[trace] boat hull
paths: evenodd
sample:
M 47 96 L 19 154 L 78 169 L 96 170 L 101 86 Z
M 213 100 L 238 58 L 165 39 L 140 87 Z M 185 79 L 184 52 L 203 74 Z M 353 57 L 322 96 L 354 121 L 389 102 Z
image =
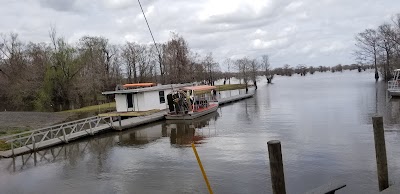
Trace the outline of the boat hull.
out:
M 164 117 L 168 120 L 190 120 L 206 115 L 216 111 L 218 108 L 218 104 L 215 105 L 205 110 L 199 112 L 195 112 L 188 114 L 168 114 Z
M 396 97 L 400 97 L 400 90 L 388 90 L 389 94 L 392 96 Z

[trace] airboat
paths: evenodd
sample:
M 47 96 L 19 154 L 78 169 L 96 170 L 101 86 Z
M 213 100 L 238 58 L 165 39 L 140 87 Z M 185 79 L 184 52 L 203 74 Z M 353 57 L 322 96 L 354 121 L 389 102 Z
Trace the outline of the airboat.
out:
M 211 113 L 217 110 L 219 105 L 216 96 L 216 86 L 201 85 L 201 86 L 184 87 L 180 89 L 173 91 L 167 95 L 168 105 L 169 112 L 164 116 L 168 120 L 191 120 Z

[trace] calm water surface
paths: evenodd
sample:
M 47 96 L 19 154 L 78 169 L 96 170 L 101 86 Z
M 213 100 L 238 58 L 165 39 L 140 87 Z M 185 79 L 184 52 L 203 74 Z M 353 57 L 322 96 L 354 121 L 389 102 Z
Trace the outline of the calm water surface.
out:
M 372 193 L 378 191 L 374 146 L 372 132 L 371 117 L 377 112 L 384 116 L 386 135 L 390 183 L 399 185 L 400 165 L 400 100 L 387 98 L 384 83 L 375 83 L 372 71 L 359 73 L 354 71 L 339 73 L 322 73 L 308 76 L 276 77 L 273 84 L 269 85 L 262 79 L 254 98 L 221 107 L 218 112 L 192 122 L 161 122 L 121 132 L 110 132 L 61 146 L 14 158 L 0 160 L 0 183 L 1 193 L 208 193 L 189 142 L 195 141 L 203 164 L 215 193 L 271 193 L 267 147 L 267 141 L 274 139 L 281 140 L 282 144 L 285 175 L 288 193 L 301 193 L 318 186 L 332 179 L 342 179 L 349 185 L 337 193 Z M 236 95 L 238 91 L 222 92 L 221 96 Z

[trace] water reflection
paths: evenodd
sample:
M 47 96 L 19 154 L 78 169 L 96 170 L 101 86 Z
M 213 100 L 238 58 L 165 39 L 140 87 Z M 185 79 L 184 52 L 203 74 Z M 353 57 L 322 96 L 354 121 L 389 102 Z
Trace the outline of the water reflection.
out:
M 104 168 L 103 163 L 112 147 L 116 146 L 141 147 L 163 137 L 169 137 L 171 145 L 186 146 L 194 142 L 198 144 L 204 143 L 205 139 L 216 135 L 216 128 L 211 125 L 219 118 L 219 113 L 215 112 L 194 120 L 178 121 L 170 121 L 162 122 L 146 126 L 136 130 L 129 130 L 96 136 L 96 138 L 90 138 L 68 144 L 50 148 L 35 152 L 18 156 L 8 159 L 2 159 L 2 162 L 8 161 L 7 165 L 3 165 L 8 172 L 17 172 L 32 168 L 33 167 L 45 164 L 58 162 L 62 161 L 67 162 L 69 166 L 74 166 L 83 158 L 87 157 L 88 153 L 96 158 L 97 167 L 100 169 Z
M 219 116 L 219 112 L 215 112 L 193 120 L 166 120 L 166 129 L 170 137 L 170 141 L 172 145 L 184 146 L 188 146 L 192 143 L 199 144 L 203 143 L 204 139 L 211 136 L 216 135 L 216 129 L 215 127 L 212 134 L 210 129 L 209 131 L 202 129 L 210 125 L 210 121 L 212 117 L 216 121 Z
M 385 125 L 386 126 L 388 130 L 400 130 L 400 98 L 396 97 L 391 98 L 387 91 L 387 84 L 384 82 L 378 82 L 375 86 L 375 102 L 373 105 L 375 107 L 371 107 L 372 105 L 368 105 L 370 114 L 368 114 L 368 118 L 364 118 L 370 121 L 367 123 L 371 123 L 371 117 L 376 114 L 383 116 Z
M 8 164 L 4 165 L 6 171 L 16 173 L 14 172 L 19 172 L 38 166 L 44 165 L 44 164 L 60 162 L 60 161 L 65 162 L 71 166 L 75 166 L 83 157 L 84 159 L 86 155 L 89 151 L 93 155 L 99 156 L 106 155 L 115 144 L 112 137 L 108 136 L 101 135 L 95 139 L 86 139 L 82 141 L 73 142 L 69 144 L 63 145 L 42 150 L 35 152 L 22 155 L 7 159 L 2 159 L 2 162 L 8 161 Z
M 377 191 L 376 165 L 371 122 L 371 116 L 377 113 L 384 117 L 387 130 L 398 130 L 400 121 L 400 99 L 387 97 L 385 82 L 374 83 L 373 73 L 344 72 L 342 73 L 317 73 L 311 76 L 276 77 L 273 84 L 268 85 L 261 81 L 254 97 L 220 107 L 217 113 L 191 121 L 164 121 L 120 132 L 111 132 L 34 153 L 8 159 L 0 159 L 0 185 L 3 193 L 62 193 L 67 191 L 71 193 L 206 193 L 207 191 L 192 150 L 188 145 L 193 141 L 199 144 L 197 147 L 215 193 L 271 193 L 266 141 L 273 139 L 281 140 L 288 193 L 302 193 L 329 181 L 335 176 L 344 180 L 348 186 L 337 193 L 368 193 Z M 385 133 L 391 182 L 395 183 L 400 182 L 400 169 L 398 165 L 400 152 L 400 136 L 397 131 Z M 231 91 L 232 96 L 240 91 Z M 38 187 L 34 185 L 46 185 L 46 187 Z M 230 94 L 224 91 L 221 96 Z

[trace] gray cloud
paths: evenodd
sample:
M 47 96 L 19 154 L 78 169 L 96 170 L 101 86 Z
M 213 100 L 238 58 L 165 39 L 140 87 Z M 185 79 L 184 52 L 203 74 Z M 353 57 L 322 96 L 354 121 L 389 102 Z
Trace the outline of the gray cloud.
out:
M 80 7 L 75 6 L 77 1 L 75 0 L 62 1 L 56 0 L 39 0 L 40 5 L 44 7 L 53 9 L 57 11 L 73 11 Z
M 213 52 L 213 56 L 220 62 L 229 57 L 237 58 L 245 56 L 254 57 L 259 57 L 264 54 L 270 55 L 273 66 L 280 66 L 284 64 L 331 65 L 351 63 L 355 60 L 351 54 L 354 47 L 354 35 L 367 28 L 375 27 L 384 22 L 389 20 L 392 15 L 400 12 L 400 1 L 392 0 L 379 1 L 371 0 L 323 0 L 319 1 L 307 0 L 255 0 L 251 1 L 237 0 L 205 0 L 193 1 L 179 0 L 175 1 L 153 0 L 146 1 L 142 0 L 142 4 L 157 41 L 164 42 L 168 40 L 172 31 L 182 35 L 188 42 L 193 51 L 203 55 L 209 52 Z M 0 33 L 18 32 L 23 41 L 44 42 L 48 41 L 48 31 L 51 25 L 55 25 L 59 34 L 71 42 L 75 42 L 84 35 L 103 36 L 109 38 L 110 42 L 118 44 L 127 41 L 135 41 L 141 43 L 151 43 L 151 38 L 137 2 L 133 0 L 73 0 L 69 1 L 47 0 L 14 1 L 9 0 L 3 0 L 0 10 L 0 16 L 3 20 L 0 24 Z

